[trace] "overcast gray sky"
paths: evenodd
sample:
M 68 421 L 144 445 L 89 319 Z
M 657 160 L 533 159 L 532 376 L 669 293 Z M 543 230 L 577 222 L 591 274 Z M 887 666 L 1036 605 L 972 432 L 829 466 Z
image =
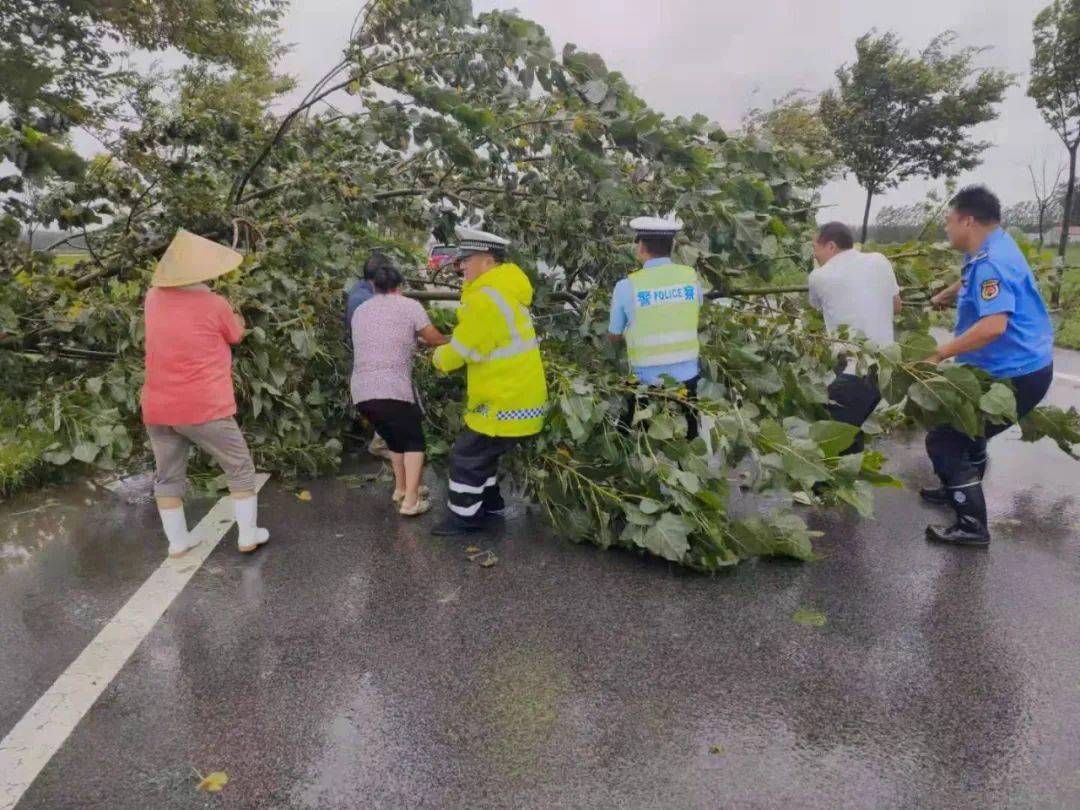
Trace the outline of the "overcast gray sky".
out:
M 918 50 L 944 29 L 956 30 L 962 44 L 989 46 L 981 61 L 1019 75 L 1018 85 L 1009 92 L 998 120 L 981 128 L 978 137 L 994 142 L 981 167 L 960 180 L 987 182 L 1008 203 L 1032 197 L 1026 165 L 1048 159 L 1053 170 L 1065 153 L 1025 93 L 1031 46 L 1031 21 L 1048 0 L 812 0 L 756 0 L 738 3 L 709 0 L 474 0 L 475 10 L 515 9 L 544 26 L 558 47 L 568 41 L 601 54 L 612 68 L 620 70 L 651 105 L 669 114 L 704 113 L 727 127 L 737 127 L 746 108 L 766 103 L 796 87 L 816 92 L 830 85 L 836 66 L 854 57 L 854 39 L 871 28 L 895 31 L 910 49 Z M 283 23 L 285 41 L 295 44 L 283 67 L 305 86 L 314 81 L 336 60 L 360 3 L 356 0 L 295 0 Z M 852 180 L 834 182 L 825 188 L 822 201 L 832 207 L 821 216 L 855 222 L 861 218 L 864 196 Z M 929 184 L 911 180 L 875 203 L 874 212 L 883 204 L 913 202 L 925 197 Z

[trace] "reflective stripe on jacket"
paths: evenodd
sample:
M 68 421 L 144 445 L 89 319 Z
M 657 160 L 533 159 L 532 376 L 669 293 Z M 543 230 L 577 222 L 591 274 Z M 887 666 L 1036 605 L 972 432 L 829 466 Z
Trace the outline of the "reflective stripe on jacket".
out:
M 478 433 L 493 436 L 518 437 L 536 434 L 541 430 L 547 410 L 547 389 L 543 366 L 531 317 L 527 308 L 532 300 L 532 286 L 523 271 L 514 264 L 504 263 L 493 268 L 463 288 L 458 320 L 451 342 L 435 351 L 433 361 L 438 371 L 449 372 L 467 365 L 467 404 L 465 423 Z
M 700 285 L 695 271 L 685 265 L 665 264 L 643 269 L 629 275 L 633 291 L 633 317 L 626 333 L 626 338 L 631 365 L 636 367 L 672 364 L 697 359 L 699 352 L 698 323 L 701 301 Z

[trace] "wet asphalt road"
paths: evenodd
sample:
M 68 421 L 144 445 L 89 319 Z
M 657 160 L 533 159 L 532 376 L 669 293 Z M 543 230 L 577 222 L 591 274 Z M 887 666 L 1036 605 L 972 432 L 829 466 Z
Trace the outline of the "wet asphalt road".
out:
M 500 559 L 487 570 L 464 558 L 463 544 L 427 536 L 430 519 L 404 524 L 391 509 L 388 492 L 335 479 L 312 483 L 310 503 L 272 482 L 263 499 L 263 521 L 275 534 L 270 546 L 252 558 L 239 556 L 230 532 L 22 798 L 20 808 L 653 807 L 1079 807 L 1080 792 L 1080 466 L 1047 444 L 1024 446 L 1012 431 L 995 440 L 988 485 L 995 542 L 989 552 L 935 547 L 921 539 L 924 523 L 940 516 L 907 491 L 879 492 L 876 521 L 839 513 L 810 516 L 825 534 L 817 564 L 759 561 L 711 579 L 621 552 L 603 552 L 562 542 L 519 507 L 502 540 L 484 542 Z M 165 552 L 152 508 L 79 485 L 15 500 L 0 507 L 0 731 L 4 735 L 159 564 Z M 919 435 L 894 440 L 892 469 L 913 487 L 926 479 Z M 217 797 L 195 791 L 195 771 L 227 771 L 231 781 Z M 1080 383 L 1057 382 L 1051 398 L 1060 404 L 1080 403 Z M 791 619 L 800 608 L 824 613 L 824 627 L 802 626 Z M 192 525 L 212 503 L 206 500 L 188 510 Z

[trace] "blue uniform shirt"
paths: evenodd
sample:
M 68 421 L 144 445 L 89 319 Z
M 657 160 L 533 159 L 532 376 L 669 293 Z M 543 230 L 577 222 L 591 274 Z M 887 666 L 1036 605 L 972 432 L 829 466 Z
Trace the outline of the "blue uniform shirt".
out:
M 982 318 L 1001 313 L 1008 313 L 1008 328 L 998 339 L 979 350 L 956 356 L 958 361 L 980 367 L 998 378 L 1011 378 L 1035 372 L 1050 364 L 1053 358 L 1053 326 L 1033 273 L 1016 243 L 1003 229 L 997 228 L 974 255 L 966 255 L 957 307 L 956 335 L 962 334 Z
M 609 322 L 609 333 L 622 335 L 633 324 L 634 314 L 634 296 L 632 284 L 629 279 L 623 279 L 616 284 L 613 294 Z M 686 381 L 700 375 L 699 359 L 676 363 L 650 366 L 633 366 L 632 371 L 640 381 L 648 385 L 662 384 L 662 376 L 667 375 L 678 381 Z M 655 258 L 645 262 L 644 267 L 649 268 L 672 263 L 670 258 Z
M 346 312 L 346 324 L 351 333 L 351 329 L 353 314 L 361 305 L 374 296 L 375 292 L 373 285 L 370 281 L 361 279 L 348 292 Z

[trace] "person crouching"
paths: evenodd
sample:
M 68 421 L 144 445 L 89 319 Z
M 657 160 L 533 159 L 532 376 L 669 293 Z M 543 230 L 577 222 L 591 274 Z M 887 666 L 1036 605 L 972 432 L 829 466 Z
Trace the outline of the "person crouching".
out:
M 224 470 L 234 506 L 240 552 L 251 553 L 269 540 L 269 531 L 257 526 L 257 502 L 255 469 L 247 443 L 235 419 L 237 409 L 232 380 L 232 346 L 241 340 L 245 327 L 243 319 L 223 297 L 211 291 L 205 282 L 236 270 L 243 258 L 235 251 L 181 229 L 157 266 L 145 303 L 145 379 L 141 396 L 142 413 L 155 459 L 154 491 L 171 558 L 181 556 L 200 543 L 200 536 L 189 534 L 183 505 L 189 451 L 193 444 L 208 453 Z

